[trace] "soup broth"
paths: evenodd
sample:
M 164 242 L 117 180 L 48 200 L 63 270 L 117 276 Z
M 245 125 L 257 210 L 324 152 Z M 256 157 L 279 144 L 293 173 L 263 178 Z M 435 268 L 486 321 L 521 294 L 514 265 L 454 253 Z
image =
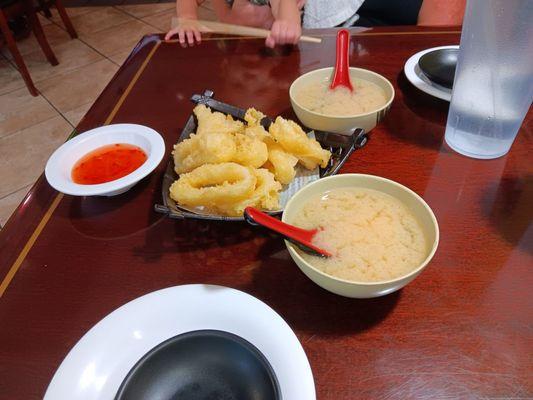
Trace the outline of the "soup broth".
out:
M 305 229 L 319 229 L 313 240 L 313 244 L 332 253 L 332 257 L 320 258 L 298 250 L 303 258 L 316 268 L 329 275 L 351 281 L 364 282 L 374 282 L 394 279 L 409 273 L 421 265 L 429 253 L 425 237 L 419 223 L 409 209 L 396 198 L 378 191 L 359 188 L 338 188 L 321 195 L 309 198 L 296 215 L 292 223 Z
M 329 88 L 330 82 L 330 78 L 324 80 L 311 83 L 302 88 L 294 93 L 295 100 L 303 107 L 314 112 L 330 116 L 352 116 L 374 111 L 380 108 L 386 104 L 387 100 L 384 90 L 377 85 L 366 80 L 352 78 L 353 92 L 344 87 L 338 87 L 333 90 Z

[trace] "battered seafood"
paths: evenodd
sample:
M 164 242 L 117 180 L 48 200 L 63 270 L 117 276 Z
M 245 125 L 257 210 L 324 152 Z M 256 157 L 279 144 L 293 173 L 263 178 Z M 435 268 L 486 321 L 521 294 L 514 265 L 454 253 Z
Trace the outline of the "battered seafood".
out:
M 266 117 L 266 115 L 259 111 L 254 108 L 248 108 L 246 112 L 244 118 L 248 126 L 249 127 L 253 127 L 259 125 L 262 119 Z
M 289 184 L 294 179 L 298 162 L 310 171 L 318 166 L 326 166 L 331 155 L 329 151 L 323 149 L 316 140 L 308 137 L 298 124 L 279 117 L 271 125 L 268 132 L 260 123 L 266 115 L 252 108 L 248 109 L 244 118 L 246 124 L 220 112 L 213 112 L 204 105 L 198 105 L 193 109 L 198 121 L 197 131 L 187 139 L 175 145 L 173 153 L 176 173 L 181 176 L 170 188 L 170 196 L 179 204 L 190 207 L 205 207 L 221 215 L 236 216 L 242 215 L 245 207 L 252 206 L 266 210 L 276 210 L 280 208 L 279 195 L 283 184 Z
M 243 122 L 234 120 L 230 115 L 226 115 L 218 112 L 212 112 L 209 108 L 202 104 L 195 106 L 193 111 L 197 118 L 198 124 L 196 134 L 201 135 L 201 134 L 218 133 L 236 133 L 244 130 L 244 126 Z
M 272 136 L 283 148 L 287 152 L 292 154 L 297 157 L 304 167 L 310 170 L 315 169 L 319 164 L 322 168 L 326 167 L 331 155 L 330 152 L 322 148 L 316 140 L 310 140 L 300 126 L 291 120 L 286 120 L 281 117 L 277 117 L 274 123 L 270 127 L 269 131 Z
M 264 165 L 272 172 L 273 172 L 276 179 L 283 184 L 289 184 L 294 178 L 296 174 L 296 170 L 295 167 L 298 162 L 298 158 L 284 151 L 282 147 L 271 138 L 266 139 L 268 150 L 268 163 Z
M 179 179 L 172 184 L 170 188 L 171 197 L 181 204 L 188 206 L 203 206 L 214 208 L 218 205 L 227 206 L 233 203 L 242 201 L 252 195 L 256 186 L 257 179 L 252 169 L 235 163 L 223 163 L 221 164 L 205 164 L 188 173 L 181 175 Z
M 234 138 L 236 146 L 236 151 L 235 155 L 231 160 L 242 165 L 258 168 L 262 166 L 268 159 L 268 154 L 267 145 L 259 139 L 255 137 L 242 134 L 235 134 Z
M 187 173 L 202 165 L 207 163 L 214 164 L 228 162 L 235 158 L 237 153 L 237 144 L 232 135 L 221 133 L 213 133 L 209 135 L 192 135 L 187 139 L 174 146 L 174 150 L 173 154 L 174 158 L 175 170 L 177 174 Z
M 266 169 L 262 168 L 253 170 L 257 180 L 255 189 L 251 196 L 243 201 L 226 206 L 221 204 L 216 206 L 217 211 L 218 211 L 225 215 L 236 216 L 242 215 L 246 207 L 251 206 L 261 209 L 272 210 L 279 208 L 279 192 L 283 186 L 273 178 L 275 176 Z

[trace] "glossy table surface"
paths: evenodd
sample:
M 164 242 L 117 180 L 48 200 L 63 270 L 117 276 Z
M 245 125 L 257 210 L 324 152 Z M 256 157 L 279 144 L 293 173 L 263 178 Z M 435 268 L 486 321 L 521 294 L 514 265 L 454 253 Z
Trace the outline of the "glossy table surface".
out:
M 499 398 L 533 398 L 533 270 L 533 216 L 532 112 L 528 115 L 508 156 L 493 160 L 472 160 L 450 150 L 443 140 L 448 104 L 424 94 L 409 84 L 402 71 L 406 59 L 416 52 L 434 46 L 459 44 L 459 32 L 449 29 L 385 28 L 356 33 L 352 37 L 351 65 L 371 69 L 390 79 L 397 92 L 388 117 L 372 131 L 369 143 L 352 155 L 340 173 L 357 172 L 383 176 L 407 185 L 423 197 L 433 209 L 440 224 L 441 242 L 435 257 L 423 273 L 401 291 L 381 298 L 365 300 L 346 299 L 326 292 L 304 276 L 289 257 L 282 240 L 244 224 L 170 220 L 153 211 L 153 204 L 161 202 L 160 184 L 171 149 L 193 108 L 188 97 L 212 88 L 217 99 L 243 107 L 253 106 L 267 114 L 292 116 L 288 94 L 289 83 L 304 72 L 333 64 L 335 32 L 322 30 L 323 45 L 304 43 L 293 49 L 265 50 L 262 40 L 212 37 L 197 47 L 183 49 L 177 44 L 161 43 L 157 35 L 143 39 L 78 126 L 78 133 L 108 123 L 138 123 L 152 127 L 164 136 L 168 154 L 156 171 L 126 194 L 112 198 L 77 198 L 57 194 L 41 177 L 0 234 L 0 399 L 41 399 L 51 378 L 70 348 L 99 320 L 122 304 L 157 289 L 188 283 L 204 283 L 228 286 L 250 293 L 274 308 L 294 330 L 305 349 L 313 371 L 318 399 Z

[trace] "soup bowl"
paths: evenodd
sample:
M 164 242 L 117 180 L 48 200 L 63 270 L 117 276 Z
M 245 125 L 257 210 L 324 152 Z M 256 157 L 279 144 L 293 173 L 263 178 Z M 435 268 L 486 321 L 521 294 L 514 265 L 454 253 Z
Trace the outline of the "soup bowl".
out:
M 130 371 L 122 383 L 114 400 L 151 400 L 155 398 L 162 400 L 183 399 L 232 399 L 245 398 L 257 400 L 281 400 L 279 384 L 271 365 L 262 353 L 250 342 L 230 332 L 215 330 L 197 330 L 178 335 L 160 344 L 144 355 Z
M 319 286 L 333 293 L 347 297 L 358 298 L 371 298 L 386 295 L 399 290 L 417 277 L 428 264 L 434 255 L 438 246 L 439 238 L 439 229 L 437 221 L 433 212 L 426 202 L 416 193 L 404 186 L 391 180 L 376 176 L 361 174 L 342 174 L 321 179 L 307 185 L 298 191 L 287 204 L 281 221 L 291 224 L 299 211 L 310 197 L 323 194 L 333 189 L 344 188 L 359 188 L 370 189 L 387 194 L 397 199 L 409 209 L 419 223 L 427 244 L 425 259 L 409 272 L 396 278 L 384 281 L 366 282 L 361 282 L 343 279 L 324 273 L 302 257 L 296 246 L 288 241 L 284 241 L 291 257 L 304 274 Z
M 63 193 L 76 196 L 112 196 L 124 193 L 149 174 L 156 168 L 164 156 L 165 150 L 164 140 L 159 133 L 149 127 L 133 124 L 114 124 L 93 129 L 76 136 L 66 142 L 55 151 L 49 159 L 45 168 L 45 174 L 49 184 L 55 189 Z M 137 146 L 143 150 L 147 157 L 144 163 L 130 173 L 118 179 L 98 184 L 79 184 L 74 182 L 71 175 L 73 168 L 77 161 L 90 152 L 104 146 L 117 143 L 123 143 Z
M 328 115 L 313 111 L 300 104 L 295 98 L 295 93 L 312 83 L 325 80 L 330 79 L 333 73 L 333 67 L 328 67 L 308 72 L 296 79 L 291 85 L 289 90 L 289 94 L 292 107 L 299 120 L 306 126 L 311 129 L 344 134 L 351 134 L 355 128 L 361 128 L 368 132 L 372 130 L 385 116 L 389 110 L 395 95 L 394 87 L 386 78 L 372 71 L 355 67 L 350 68 L 350 76 L 352 80 L 357 79 L 365 80 L 375 84 L 385 92 L 386 102 L 380 107 L 369 112 L 345 116 L 336 116 Z

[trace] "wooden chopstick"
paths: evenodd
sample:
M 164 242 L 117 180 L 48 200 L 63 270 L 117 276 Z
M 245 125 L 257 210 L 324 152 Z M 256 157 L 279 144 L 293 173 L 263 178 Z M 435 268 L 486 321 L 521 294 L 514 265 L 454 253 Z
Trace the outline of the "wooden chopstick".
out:
M 230 34 L 244 36 L 250 36 L 264 38 L 268 37 L 270 31 L 265 29 L 243 26 L 223 23 L 212 21 L 200 20 L 196 21 L 199 32 L 212 33 Z M 302 35 L 299 40 L 303 42 L 316 43 L 321 43 L 323 39 L 309 36 Z M 173 17 L 171 24 L 172 28 L 179 26 L 179 18 Z

